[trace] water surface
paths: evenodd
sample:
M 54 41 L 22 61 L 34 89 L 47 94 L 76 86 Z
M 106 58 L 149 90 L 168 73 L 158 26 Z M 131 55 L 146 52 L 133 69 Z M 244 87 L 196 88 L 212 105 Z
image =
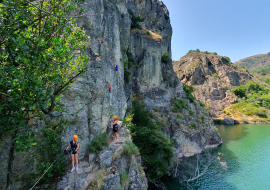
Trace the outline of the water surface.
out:
M 241 125 L 227 126 L 221 125 L 217 126 L 224 143 L 217 148 L 207 151 L 200 156 L 199 160 L 203 160 L 201 164 L 208 164 L 207 160 L 211 160 L 211 164 L 203 176 L 190 183 L 183 183 L 179 184 L 179 179 L 184 179 L 180 177 L 168 180 L 166 184 L 168 190 L 193 189 L 225 189 L 248 190 L 270 190 L 270 125 L 248 125 Z M 191 170 L 189 164 L 197 166 L 197 157 L 192 157 L 185 161 L 186 164 L 181 165 L 178 169 L 182 171 L 182 173 L 187 173 Z M 203 166 L 199 169 L 202 171 L 204 167 Z

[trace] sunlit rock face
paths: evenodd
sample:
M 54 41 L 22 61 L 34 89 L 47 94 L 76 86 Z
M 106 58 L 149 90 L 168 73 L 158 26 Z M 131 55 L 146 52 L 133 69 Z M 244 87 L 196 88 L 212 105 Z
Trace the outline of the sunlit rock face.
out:
M 206 52 L 193 52 L 195 53 L 190 53 L 184 56 L 178 61 L 173 61 L 173 68 L 179 79 L 183 82 L 193 86 L 196 88 L 194 95 L 199 101 L 210 104 L 211 112 L 211 116 L 214 118 L 224 117 L 227 115 L 221 112 L 223 109 L 238 101 L 237 97 L 232 94 L 230 90 L 235 87 L 244 84 L 250 80 L 256 80 L 246 69 L 232 63 L 228 57 L 216 55 Z

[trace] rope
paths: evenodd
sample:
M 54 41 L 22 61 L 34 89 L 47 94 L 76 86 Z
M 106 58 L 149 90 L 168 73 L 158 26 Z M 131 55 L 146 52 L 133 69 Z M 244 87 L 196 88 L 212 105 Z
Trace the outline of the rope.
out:
M 58 156 L 50 166 L 43 174 L 34 185 L 30 190 L 32 190 L 38 183 L 47 172 L 55 162 L 59 157 L 61 154 L 58 155 Z

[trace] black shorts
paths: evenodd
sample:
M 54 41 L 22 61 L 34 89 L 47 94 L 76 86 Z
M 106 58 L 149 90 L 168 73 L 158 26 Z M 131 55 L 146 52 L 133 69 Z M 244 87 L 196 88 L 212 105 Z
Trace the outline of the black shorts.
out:
M 77 154 L 77 151 L 71 151 L 71 154 Z
M 118 126 L 117 128 L 113 127 L 113 132 L 118 132 Z

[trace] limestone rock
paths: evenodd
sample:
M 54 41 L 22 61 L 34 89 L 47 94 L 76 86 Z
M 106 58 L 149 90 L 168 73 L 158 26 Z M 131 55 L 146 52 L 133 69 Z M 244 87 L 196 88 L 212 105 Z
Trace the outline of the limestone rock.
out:
M 98 156 L 98 161 L 100 165 L 101 168 L 108 166 L 111 164 L 113 155 L 112 151 L 105 151 L 105 152 Z
M 211 117 L 216 118 L 223 117 L 227 115 L 221 112 L 224 108 L 229 106 L 229 105 L 238 101 L 238 98 L 232 94 L 230 90 L 235 87 L 245 83 L 251 80 L 257 80 L 245 69 L 237 65 L 232 63 L 228 57 L 216 55 L 212 53 L 204 52 L 193 52 L 195 53 L 190 53 L 184 56 L 178 61 L 173 62 L 173 67 L 179 79 L 183 82 L 196 88 L 196 90 L 193 94 L 199 101 L 206 104 L 210 104 L 211 113 Z
M 224 118 L 223 123 L 227 125 L 234 125 L 234 120 L 231 118 Z
M 93 153 L 89 154 L 89 163 L 91 163 L 96 157 L 96 153 Z

